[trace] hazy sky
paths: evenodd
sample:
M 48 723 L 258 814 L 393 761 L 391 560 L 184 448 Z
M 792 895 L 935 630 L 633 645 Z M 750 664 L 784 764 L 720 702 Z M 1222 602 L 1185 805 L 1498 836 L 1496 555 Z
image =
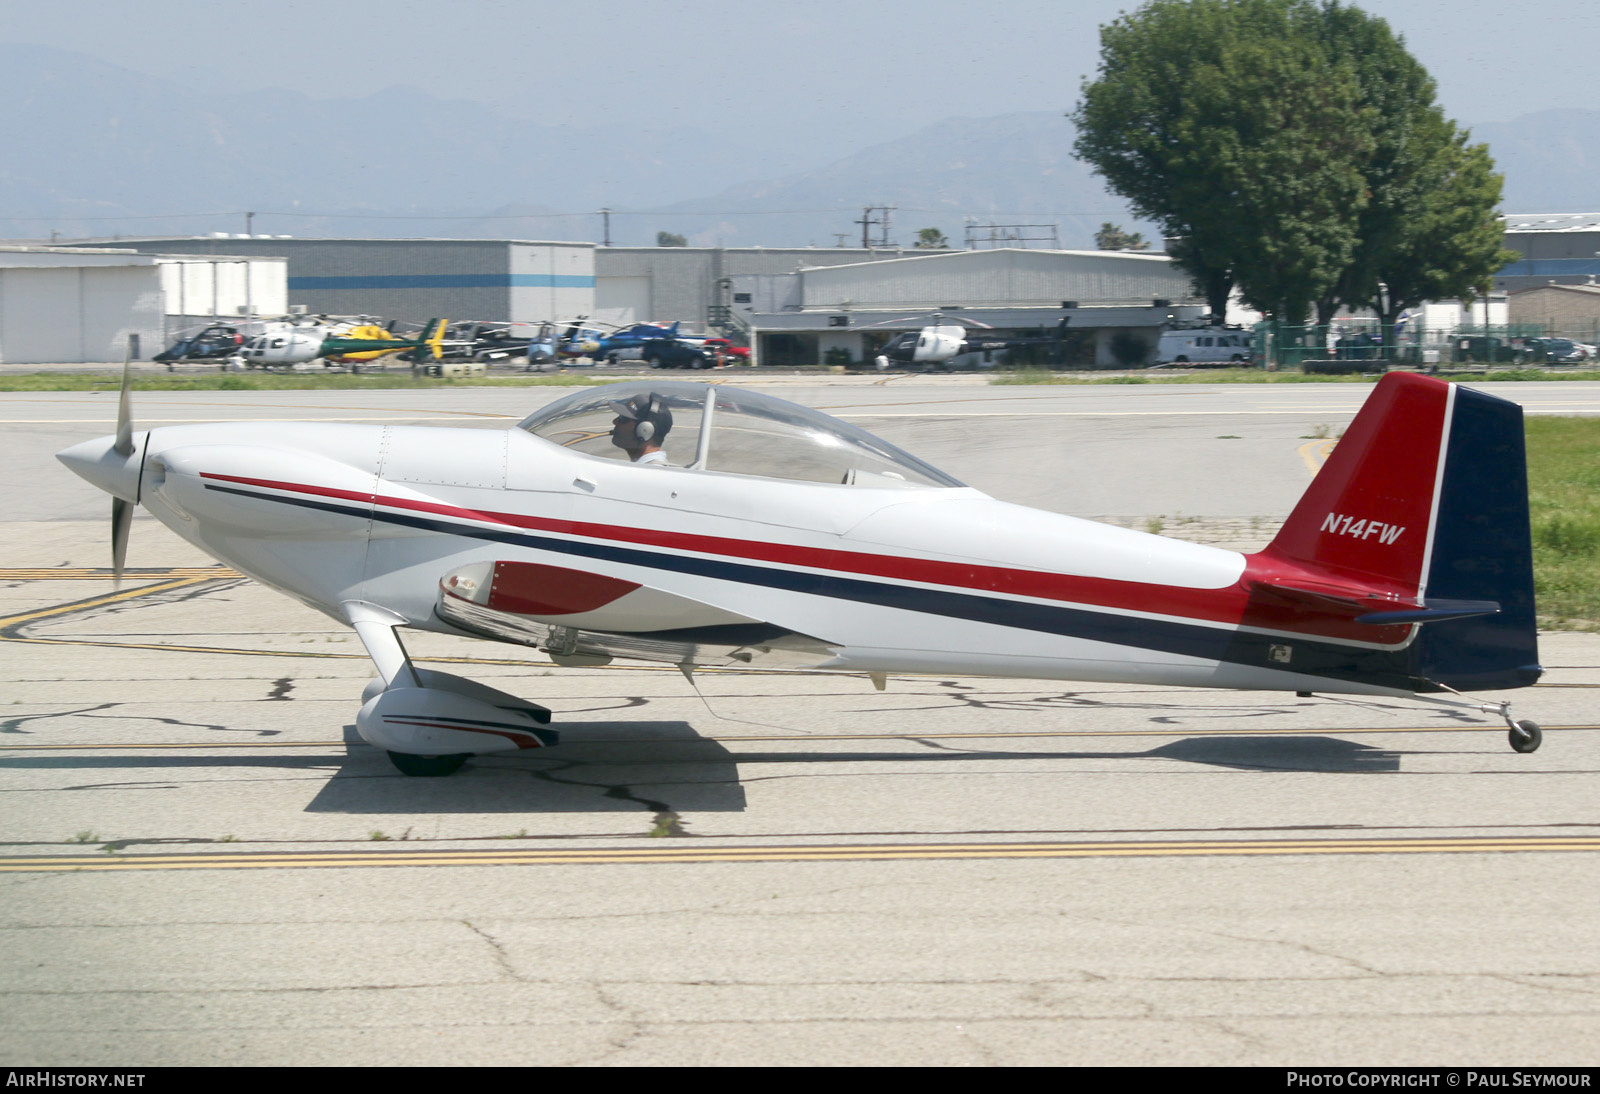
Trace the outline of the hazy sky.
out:
M 204 87 L 288 87 L 319 96 L 362 95 L 395 84 L 411 84 L 440 95 L 503 104 L 544 122 L 702 128 L 764 126 L 810 146 L 836 144 L 840 153 L 953 116 L 984 116 L 1023 110 L 1069 110 L 1096 63 L 1099 25 L 1138 5 L 1107 0 L 812 0 L 808 2 L 609 0 L 454 0 L 449 4 L 416 0 L 163 0 L 52 0 L 47 4 L 8 4 L 0 40 L 54 45 Z M 1492 122 L 1552 107 L 1600 108 L 1600 0 L 1376 0 L 1364 7 L 1388 20 L 1438 80 L 1445 110 L 1463 123 Z

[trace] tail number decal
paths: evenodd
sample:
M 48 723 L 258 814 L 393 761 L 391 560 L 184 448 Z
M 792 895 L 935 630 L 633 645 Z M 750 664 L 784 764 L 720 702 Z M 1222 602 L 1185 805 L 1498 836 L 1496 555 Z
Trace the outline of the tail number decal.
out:
M 1320 530 L 1338 535 L 1345 535 L 1364 540 L 1376 537 L 1384 544 L 1394 544 L 1405 531 L 1405 526 L 1398 526 L 1374 520 L 1359 519 L 1349 515 L 1330 513 L 1323 522 Z

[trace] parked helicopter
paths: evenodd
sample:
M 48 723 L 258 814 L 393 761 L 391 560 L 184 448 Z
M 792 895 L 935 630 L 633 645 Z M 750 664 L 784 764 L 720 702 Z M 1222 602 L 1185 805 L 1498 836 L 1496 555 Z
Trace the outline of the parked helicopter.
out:
M 238 354 L 245 340 L 237 325 L 223 324 L 210 324 L 196 333 L 182 336 L 170 347 L 155 355 L 151 360 L 170 366 L 176 362 L 190 360 L 212 360 L 225 359 Z
M 874 359 L 877 369 L 884 370 L 895 364 L 947 367 L 959 355 L 1037 345 L 1053 345 L 1060 343 L 1071 317 L 1060 318 L 1054 336 L 1001 336 L 993 332 L 994 328 L 978 321 L 963 318 L 952 320 L 936 312 L 930 324 L 917 331 L 901 331 L 880 347 Z M 905 319 L 885 321 L 898 324 Z
M 434 318 L 428 322 L 416 339 L 400 339 L 385 331 L 382 337 L 349 336 L 324 323 L 286 324 L 252 337 L 244 344 L 239 353 L 247 367 L 270 367 L 308 363 L 319 358 L 333 359 L 350 356 L 358 358 L 417 350 L 437 360 L 448 321 Z
M 536 647 L 558 665 L 602 665 L 617 657 L 695 666 L 789 666 L 864 674 L 929 673 L 1408 697 L 1500 715 L 1516 752 L 1539 747 L 1540 727 L 1511 717 L 1509 705 L 1438 694 L 1529 686 L 1539 679 L 1521 409 L 1514 403 L 1423 375 L 1393 373 L 1383 378 L 1269 547 L 1246 555 L 996 501 L 876 436 L 812 409 L 740 388 L 654 380 L 579 390 L 504 430 L 320 423 L 186 424 L 134 432 L 125 373 L 116 434 L 67 448 L 57 458 L 113 498 L 113 567 L 120 576 L 135 503 L 217 559 L 355 629 L 380 674 L 364 691 L 356 729 L 407 775 L 448 775 L 473 755 L 553 746 L 549 709 L 470 680 L 412 664 L 398 633 L 405 627 Z

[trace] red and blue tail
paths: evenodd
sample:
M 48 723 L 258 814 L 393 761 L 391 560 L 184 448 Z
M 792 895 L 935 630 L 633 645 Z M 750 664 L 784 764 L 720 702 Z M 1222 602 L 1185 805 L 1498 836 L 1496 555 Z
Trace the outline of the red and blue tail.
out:
M 1376 635 L 1411 625 L 1410 638 L 1383 669 L 1409 677 L 1415 690 L 1510 688 L 1531 685 L 1539 677 L 1522 411 L 1515 403 L 1426 376 L 1394 372 L 1379 383 L 1271 545 L 1250 561 L 1257 589 L 1278 598 L 1350 613 Z

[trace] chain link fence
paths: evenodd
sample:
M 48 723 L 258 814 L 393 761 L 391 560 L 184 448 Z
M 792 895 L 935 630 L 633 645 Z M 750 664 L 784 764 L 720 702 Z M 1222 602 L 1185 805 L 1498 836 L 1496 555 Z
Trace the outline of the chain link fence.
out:
M 1278 368 L 1306 368 L 1310 371 L 1375 371 L 1388 367 L 1430 370 L 1443 367 L 1563 367 L 1600 368 L 1600 321 L 1559 330 L 1548 324 L 1460 325 L 1433 327 L 1405 322 L 1385 326 L 1376 320 L 1336 320 L 1332 325 L 1288 325 L 1266 320 L 1254 328 L 1253 359 L 1257 365 Z

